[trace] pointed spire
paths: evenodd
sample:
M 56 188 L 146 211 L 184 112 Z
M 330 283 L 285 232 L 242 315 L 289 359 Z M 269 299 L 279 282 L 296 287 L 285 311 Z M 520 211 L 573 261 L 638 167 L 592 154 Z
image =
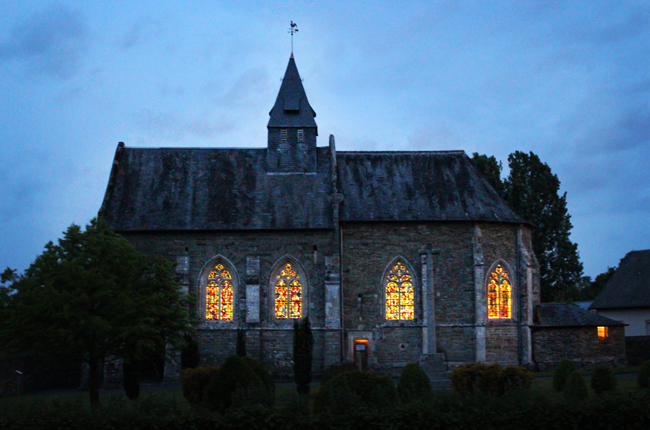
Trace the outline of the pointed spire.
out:
M 292 53 L 274 106 L 270 112 L 270 119 L 267 127 L 278 127 L 287 128 L 291 127 L 304 128 L 317 128 L 314 118 L 316 114 L 309 103 Z

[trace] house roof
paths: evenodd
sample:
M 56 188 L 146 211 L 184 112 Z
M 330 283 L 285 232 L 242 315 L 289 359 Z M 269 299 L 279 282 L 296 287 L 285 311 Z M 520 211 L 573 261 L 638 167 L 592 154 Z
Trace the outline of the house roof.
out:
M 314 118 L 316 115 L 308 100 L 294 59 L 292 54 L 287 67 L 275 104 L 269 114 L 270 119 L 267 127 L 291 127 L 318 128 Z
M 623 326 L 627 324 L 596 314 L 571 303 L 543 303 L 536 306 L 534 312 L 534 327 L 549 327 L 578 327 L 601 326 Z
M 463 151 L 437 151 L 415 152 L 337 152 L 337 171 L 339 187 L 344 196 L 341 211 L 341 221 L 477 221 L 527 223 L 524 219 L 514 212 L 498 194 Z
M 618 268 L 593 302 L 590 308 L 599 310 L 603 309 L 632 308 L 646 308 L 650 307 L 650 250 L 630 251 L 621 261 Z

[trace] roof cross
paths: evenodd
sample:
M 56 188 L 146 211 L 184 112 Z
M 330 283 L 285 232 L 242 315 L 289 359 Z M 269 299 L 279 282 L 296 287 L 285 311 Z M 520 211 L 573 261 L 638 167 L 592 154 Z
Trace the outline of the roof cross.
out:
M 292 21 L 290 23 L 290 27 L 288 31 L 288 32 L 291 36 L 291 53 L 293 56 L 293 35 L 299 31 L 297 27 L 297 24 Z

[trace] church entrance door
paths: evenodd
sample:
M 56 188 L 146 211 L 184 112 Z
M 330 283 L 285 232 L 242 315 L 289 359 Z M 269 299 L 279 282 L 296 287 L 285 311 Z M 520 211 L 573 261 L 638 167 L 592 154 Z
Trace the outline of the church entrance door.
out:
M 359 371 L 360 370 L 367 370 L 368 358 L 368 340 L 364 339 L 354 340 L 354 355 L 355 363 Z

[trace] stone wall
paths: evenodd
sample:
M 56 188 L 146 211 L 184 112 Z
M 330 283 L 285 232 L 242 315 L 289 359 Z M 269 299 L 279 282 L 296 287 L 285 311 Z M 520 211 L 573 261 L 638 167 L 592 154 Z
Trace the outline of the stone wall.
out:
M 627 361 L 629 365 L 639 365 L 646 361 L 650 360 L 650 336 L 627 336 L 625 340 Z
M 490 362 L 519 363 L 519 345 L 518 324 L 528 325 L 529 292 L 533 287 L 526 276 L 527 267 L 523 265 L 518 273 L 518 248 L 523 244 L 526 253 L 532 253 L 529 235 L 518 240 L 518 226 L 507 224 L 479 224 L 458 222 L 432 223 L 345 223 L 342 227 L 343 254 L 342 271 L 344 327 L 346 331 L 352 330 L 372 332 L 373 342 L 369 362 L 381 363 L 400 362 L 404 355 L 403 349 L 398 351 L 393 347 L 398 344 L 422 345 L 428 331 L 435 330 L 435 345 L 428 348 L 430 353 L 442 352 L 450 365 L 477 361 L 477 336 L 484 337 L 480 341 L 486 350 L 484 360 Z M 511 273 L 514 297 L 523 296 L 523 301 L 513 302 L 513 319 L 505 324 L 477 319 L 476 299 L 486 295 L 486 277 L 490 268 L 497 261 L 505 262 Z M 409 265 L 415 282 L 415 320 L 394 322 L 385 320 L 385 299 L 383 278 L 387 268 L 397 258 L 402 258 Z M 424 263 L 431 260 L 434 310 L 435 314 L 435 327 L 428 325 L 424 317 L 422 281 L 426 279 Z M 529 263 L 537 270 L 536 260 Z M 397 343 L 388 334 L 403 341 Z M 345 342 L 346 348 L 350 348 L 351 342 Z M 477 230 L 481 236 L 476 243 Z M 351 353 L 346 350 L 345 357 Z
M 340 241 L 338 230 L 135 233 L 124 234 L 139 250 L 176 261 L 178 279 L 197 299 L 192 310 L 200 317 L 199 336 L 202 365 L 217 365 L 235 351 L 237 328 L 245 328 L 248 354 L 261 360 L 279 379 L 291 375 L 292 320 L 276 320 L 273 313 L 274 295 L 271 272 L 284 257 L 290 256 L 303 274 L 303 315 L 309 315 L 315 335 L 314 374 L 319 375 L 326 366 L 352 360 L 354 339 L 369 339 L 368 362 L 370 366 L 392 372 L 410 361 L 417 361 L 427 354 L 442 354 L 449 365 L 478 361 L 510 363 L 519 361 L 527 341 L 518 332 L 518 326 L 526 326 L 532 286 L 530 269 L 537 270 L 534 259 L 520 257 L 532 253 L 528 228 L 511 224 L 458 222 L 378 222 L 374 223 L 342 223 Z M 205 285 L 208 270 L 220 257 L 232 268 L 235 287 L 234 321 L 205 321 Z M 399 258 L 408 266 L 414 281 L 415 319 L 408 321 L 387 321 L 385 315 L 384 280 L 387 270 Z M 513 320 L 494 322 L 485 319 L 486 276 L 497 260 L 505 263 L 511 272 L 513 298 L 521 296 L 521 300 L 513 300 Z
M 321 374 L 326 361 L 331 364 L 340 362 L 340 330 L 328 328 L 325 323 L 326 295 L 325 280 L 335 278 L 327 272 L 326 261 L 338 261 L 338 245 L 335 240 L 337 236 L 330 230 L 312 231 L 256 231 L 165 233 L 150 234 L 144 233 L 128 233 L 124 236 L 140 250 L 152 255 L 160 255 L 178 263 L 177 268 L 178 278 L 197 299 L 192 311 L 198 314 L 200 321 L 198 329 L 202 365 L 220 365 L 236 348 L 236 328 L 246 329 L 247 352 L 250 356 L 260 359 L 278 378 L 284 379 L 292 375 L 292 355 L 293 319 L 280 320 L 275 319 L 273 311 L 274 294 L 271 276 L 276 264 L 286 256 L 292 257 L 303 273 L 303 315 L 309 315 L 313 327 L 315 340 L 314 355 L 314 374 Z M 205 321 L 203 302 L 205 298 L 202 280 L 217 256 L 223 257 L 233 267 L 234 293 L 234 321 Z
M 598 364 L 604 363 L 619 367 L 626 365 L 626 357 L 624 327 L 609 327 L 609 336 L 603 344 L 598 340 L 597 327 L 570 327 L 548 328 L 535 328 L 532 333 L 533 341 L 533 360 L 538 370 L 547 370 L 554 369 L 561 360 L 567 358 L 573 360 L 579 368 L 588 369 L 592 368 Z

